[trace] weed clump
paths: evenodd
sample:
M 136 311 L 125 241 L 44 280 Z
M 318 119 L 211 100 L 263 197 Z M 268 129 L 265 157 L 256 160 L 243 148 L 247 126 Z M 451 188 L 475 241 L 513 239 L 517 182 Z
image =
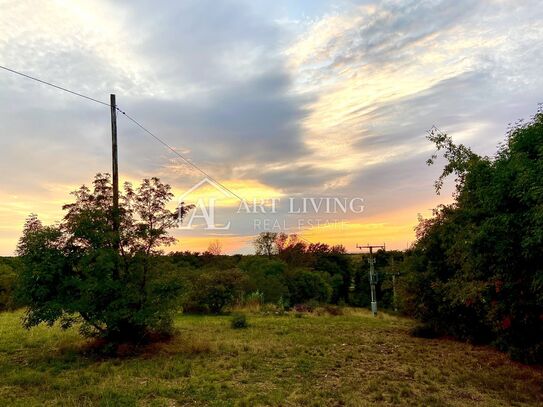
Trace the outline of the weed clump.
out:
M 302 303 L 300 304 L 296 304 L 293 306 L 293 310 L 297 313 L 311 313 L 315 310 L 316 306 L 312 303 Z
M 247 318 L 245 314 L 234 314 L 231 319 L 231 327 L 234 329 L 243 329 L 248 327 L 249 325 L 247 321 Z
M 334 316 L 340 316 L 344 314 L 343 312 L 343 308 L 341 307 L 329 304 L 327 304 L 317 308 L 313 311 L 319 316 L 327 315 Z

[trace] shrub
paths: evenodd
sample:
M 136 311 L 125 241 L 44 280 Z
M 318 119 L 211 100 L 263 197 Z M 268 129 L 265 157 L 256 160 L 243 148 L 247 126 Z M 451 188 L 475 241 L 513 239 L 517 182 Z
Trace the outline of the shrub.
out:
M 281 296 L 277 302 L 277 306 L 280 311 L 283 312 L 289 307 L 289 302 L 282 297 Z
M 189 309 L 198 307 L 201 309 L 207 309 L 211 312 L 217 314 L 221 312 L 228 306 L 232 306 L 235 302 L 240 300 L 247 288 L 248 284 L 247 278 L 242 272 L 237 269 L 229 270 L 217 270 L 207 271 L 199 274 L 193 283 L 187 304 L 183 305 L 185 309 Z
M 247 319 L 245 314 L 233 314 L 231 320 L 231 327 L 234 329 L 240 329 L 247 328 L 248 324 Z
M 281 261 L 262 257 L 252 256 L 243 260 L 238 267 L 246 272 L 251 286 L 253 290 L 259 290 L 263 295 L 266 302 L 276 302 L 282 297 L 288 297 L 288 289 L 285 283 L 285 279 L 284 275 L 286 268 L 286 264 Z
M 264 296 L 262 292 L 258 290 L 252 292 L 245 296 L 244 301 L 244 305 L 253 306 L 259 306 L 263 304 L 264 304 Z

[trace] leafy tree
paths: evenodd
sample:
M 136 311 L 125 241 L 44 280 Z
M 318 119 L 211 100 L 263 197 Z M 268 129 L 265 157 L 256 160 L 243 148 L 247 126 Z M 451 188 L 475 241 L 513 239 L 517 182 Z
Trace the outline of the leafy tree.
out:
M 333 289 L 331 302 L 335 304 L 341 301 L 347 303 L 349 300 L 349 294 L 351 283 L 351 264 L 347 255 L 344 247 L 340 245 L 335 246 L 331 246 L 321 243 L 311 243 L 307 248 L 307 252 L 309 256 L 311 266 L 314 270 L 326 273 L 330 276 L 330 283 Z
M 407 275 L 402 280 L 403 303 L 405 308 L 439 332 L 474 341 L 492 342 L 518 359 L 528 362 L 543 362 L 543 176 L 543 113 L 539 112 L 527 123 L 520 123 L 509 131 L 507 139 L 494 157 L 480 157 L 464 146 L 454 144 L 449 136 L 436 132 L 430 133 L 429 139 L 436 144 L 438 151 L 443 150 L 448 163 L 435 186 L 439 190 L 445 176 L 456 174 L 455 203 L 438 207 L 431 219 L 421 219 L 417 231 L 418 240 L 410 252 L 404 266 Z
M 257 249 L 257 255 L 266 252 L 270 257 L 272 253 L 277 253 L 277 257 L 292 270 L 300 268 L 308 268 L 319 272 L 326 285 L 332 287 L 331 302 L 336 303 L 341 301 L 347 303 L 349 300 L 349 293 L 351 282 L 351 265 L 349 259 L 343 246 L 332 246 L 322 243 L 304 243 L 296 234 L 276 233 L 265 232 L 260 234 L 255 241 L 255 245 Z M 272 295 L 273 298 L 277 298 L 284 297 L 284 293 L 279 297 Z M 266 300 L 270 300 L 268 296 L 265 296 Z M 274 285 L 279 289 L 279 284 Z
M 172 313 L 181 288 L 174 275 L 166 269 L 161 269 L 160 250 L 174 241 L 167 231 L 183 218 L 191 206 L 182 206 L 174 213 L 166 207 L 173 196 L 168 185 L 161 183 L 158 178 L 145 179 L 136 190 L 128 182 L 121 197 L 119 214 L 121 231 L 115 232 L 111 180 L 109 174 L 96 174 L 92 190 L 84 185 L 73 193 L 76 201 L 63 207 L 67 214 L 57 226 L 44 226 L 34 214 L 28 218 L 17 250 L 25 265 L 19 277 L 19 296 L 28 309 L 24 321 L 27 328 L 44 322 L 50 325 L 59 320 L 64 329 L 79 321 L 82 334 L 89 336 L 100 336 L 112 341 L 140 340 L 151 332 L 166 331 L 170 328 Z
M 289 298 L 288 288 L 285 281 L 285 273 L 287 266 L 284 262 L 276 259 L 271 259 L 255 256 L 247 258 L 239 264 L 239 268 L 246 272 L 251 286 L 251 290 L 257 290 L 263 293 L 264 302 L 275 303 L 282 298 Z
M 332 294 L 332 289 L 328 283 L 325 280 L 324 276 L 320 273 L 303 269 L 296 270 L 287 272 L 286 277 L 286 282 L 290 295 L 290 300 L 291 304 L 295 304 L 302 303 L 313 300 L 325 303 L 329 301 Z
M 308 245 L 300 240 L 299 236 L 292 234 L 288 235 L 284 233 L 279 233 L 276 238 L 275 242 L 277 249 L 278 257 L 291 267 L 310 267 L 310 257 L 307 252 Z
M 253 242 L 255 247 L 255 251 L 257 255 L 265 255 L 269 258 L 277 252 L 276 240 L 277 238 L 277 233 L 271 232 L 262 232 L 257 236 Z
M 402 263 L 404 255 L 402 251 L 390 250 L 387 251 L 380 249 L 372 254 L 375 261 L 375 271 L 377 276 L 376 289 L 377 302 L 380 308 L 385 308 L 394 309 L 394 290 L 392 278 L 393 274 L 398 275 L 399 267 Z M 368 260 L 370 254 L 364 253 L 359 256 L 360 261 L 354 274 L 354 289 L 351 295 L 352 303 L 357 306 L 366 307 L 370 305 L 370 291 L 369 272 L 370 268 Z

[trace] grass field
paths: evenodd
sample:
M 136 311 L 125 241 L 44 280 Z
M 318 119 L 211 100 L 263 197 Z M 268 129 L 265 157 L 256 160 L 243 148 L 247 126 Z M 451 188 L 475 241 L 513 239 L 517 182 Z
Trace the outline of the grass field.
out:
M 62 331 L 58 328 L 39 327 L 26 332 L 20 325 L 21 313 L 0 313 L 0 405 L 73 405 L 133 406 L 222 405 L 324 405 L 328 406 L 387 405 L 463 406 L 476 404 L 493 406 L 526 405 L 543 405 L 543 370 L 512 363 L 506 356 L 486 347 L 478 347 L 444 339 L 436 340 L 412 338 L 407 333 L 412 321 L 385 315 L 375 319 L 363 311 L 351 311 L 342 316 L 249 316 L 250 328 L 237 330 L 231 329 L 228 316 L 180 316 L 175 320 L 179 334 L 169 343 L 149 346 L 141 355 L 106 359 L 84 353 L 86 346 L 75 330 Z

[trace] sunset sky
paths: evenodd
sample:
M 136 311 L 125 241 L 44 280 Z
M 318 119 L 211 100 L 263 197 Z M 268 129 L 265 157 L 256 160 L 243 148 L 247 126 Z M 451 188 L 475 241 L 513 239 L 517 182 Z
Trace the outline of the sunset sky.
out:
M 434 149 L 424 137 L 433 124 L 481 154 L 493 154 L 511 122 L 532 116 L 543 99 L 543 8 L 540 1 L 424 1 L 222 0 L 164 1 L 0 0 L 0 64 L 108 102 L 110 93 L 115 93 L 120 107 L 235 194 L 247 200 L 276 198 L 281 205 L 274 214 L 239 213 L 239 199 L 206 183 L 183 198 L 186 203 L 217 196 L 216 223 L 222 227 L 230 222 L 229 230 L 206 230 L 200 225 L 191 230 L 172 230 L 178 241 L 173 250 L 205 250 L 211 240 L 219 238 L 227 253 L 251 253 L 251 240 L 266 217 L 309 240 L 345 245 L 348 251 L 356 251 L 356 243 L 387 243 L 387 247 L 402 249 L 413 240 L 418 213 L 427 216 L 438 203 L 451 202 L 451 184 L 437 197 L 433 187 L 441 166 L 426 167 L 425 162 Z M 36 212 L 45 224 L 62 219 L 61 205 L 70 201 L 70 191 L 91 180 L 96 172 L 111 172 L 111 133 L 109 108 L 0 70 L 0 255 L 13 255 L 26 216 Z M 171 185 L 177 200 L 204 177 L 121 115 L 119 121 L 120 181 L 137 181 L 155 175 Z M 289 197 L 299 204 L 303 198 L 365 199 L 363 212 L 288 214 Z M 317 228 L 308 223 L 317 219 L 330 222 Z

